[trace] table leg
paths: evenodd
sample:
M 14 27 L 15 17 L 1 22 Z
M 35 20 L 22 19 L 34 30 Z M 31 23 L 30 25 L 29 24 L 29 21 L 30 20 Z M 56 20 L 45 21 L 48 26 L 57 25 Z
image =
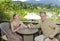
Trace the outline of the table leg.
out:
M 24 35 L 23 38 L 24 36 L 24 41 L 33 41 L 33 35 Z

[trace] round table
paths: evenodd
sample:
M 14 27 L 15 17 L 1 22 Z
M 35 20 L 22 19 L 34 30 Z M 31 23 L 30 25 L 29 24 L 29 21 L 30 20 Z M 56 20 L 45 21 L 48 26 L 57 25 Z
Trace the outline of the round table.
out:
M 38 32 L 38 29 L 19 29 L 17 32 L 23 35 L 23 41 L 33 41 L 34 39 L 34 34 Z
M 17 32 L 21 34 L 33 34 L 37 32 L 39 30 L 37 29 L 19 29 Z

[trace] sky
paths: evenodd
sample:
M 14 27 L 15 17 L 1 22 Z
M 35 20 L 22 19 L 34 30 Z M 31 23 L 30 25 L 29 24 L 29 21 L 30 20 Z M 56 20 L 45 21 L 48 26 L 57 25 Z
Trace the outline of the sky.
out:
M 60 6 L 60 0 L 12 0 L 15 1 L 20 1 L 30 3 L 38 3 L 41 4 L 39 3 L 46 4 L 50 3 L 55 4 Z

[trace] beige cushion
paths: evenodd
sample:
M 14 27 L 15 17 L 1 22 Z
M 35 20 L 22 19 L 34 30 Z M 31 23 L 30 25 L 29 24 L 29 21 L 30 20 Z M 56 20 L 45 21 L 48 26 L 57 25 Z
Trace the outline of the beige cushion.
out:
M 8 40 L 5 34 L 4 36 L 3 34 L 2 39 L 7 40 Z

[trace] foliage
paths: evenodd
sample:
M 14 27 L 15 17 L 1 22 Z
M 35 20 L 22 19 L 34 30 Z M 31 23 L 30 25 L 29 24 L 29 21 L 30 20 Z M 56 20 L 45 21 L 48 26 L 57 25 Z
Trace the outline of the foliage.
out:
M 28 12 L 36 12 L 36 13 L 44 11 L 49 12 L 50 12 L 54 15 L 50 18 L 52 19 L 56 22 L 60 22 L 60 16 L 58 16 L 60 12 L 60 6 L 54 5 L 56 6 L 51 6 L 51 4 L 29 4 L 23 3 L 19 1 L 20 2 L 17 1 L 16 3 L 14 0 L 14 2 L 10 0 L 0 0 L 0 20 L 10 20 L 10 18 L 12 15 L 13 14 L 17 12 L 20 16 L 22 16 L 22 19 L 20 19 L 24 21 L 27 20 L 23 18 Z M 57 19 L 54 18 L 58 17 L 57 18 Z

